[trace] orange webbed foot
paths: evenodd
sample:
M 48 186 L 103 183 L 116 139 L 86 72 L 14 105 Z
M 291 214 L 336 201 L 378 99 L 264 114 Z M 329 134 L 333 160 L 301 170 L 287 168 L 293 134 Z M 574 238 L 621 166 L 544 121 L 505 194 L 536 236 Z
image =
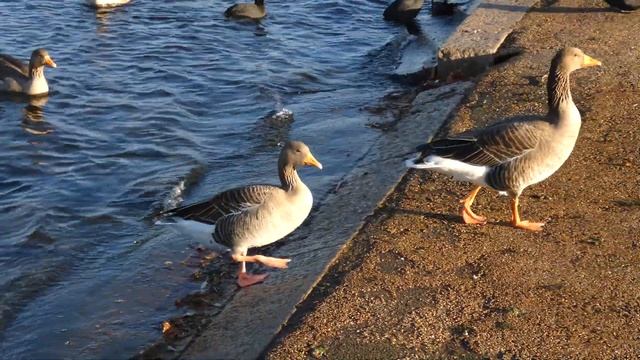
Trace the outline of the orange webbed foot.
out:
M 258 255 L 256 258 L 257 261 L 265 266 L 273 268 L 284 269 L 288 267 L 288 263 L 292 260 L 290 259 L 285 259 L 269 257 Z
M 465 224 L 476 224 L 483 225 L 487 223 L 487 218 L 483 216 L 478 215 L 474 213 L 469 209 L 463 208 L 461 212 L 462 217 Z
M 487 221 L 486 217 L 475 214 L 471 209 L 471 208 L 478 193 L 481 189 L 481 187 L 477 185 L 469 194 L 469 195 L 460 201 L 462 205 L 461 213 L 464 223 L 469 224 L 475 224 L 484 225 Z
M 247 273 L 246 272 L 242 272 L 238 274 L 237 283 L 240 287 L 246 287 L 263 282 L 268 276 L 268 274 L 260 274 L 256 275 Z
M 526 220 L 522 220 L 522 221 L 513 224 L 514 227 L 530 231 L 538 232 L 543 230 L 545 223 L 533 222 L 531 222 Z

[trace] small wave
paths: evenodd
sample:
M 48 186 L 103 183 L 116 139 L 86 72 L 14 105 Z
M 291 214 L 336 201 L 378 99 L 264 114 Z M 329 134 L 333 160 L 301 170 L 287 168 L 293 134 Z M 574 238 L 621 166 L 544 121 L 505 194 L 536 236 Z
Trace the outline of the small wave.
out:
M 169 194 L 165 200 L 163 206 L 163 210 L 168 210 L 173 208 L 179 205 L 183 201 L 183 197 L 192 186 L 196 184 L 201 180 L 205 172 L 205 168 L 202 164 L 191 169 L 182 180 L 181 180 L 170 190 Z
M 266 115 L 263 119 L 269 125 L 287 125 L 294 121 L 294 116 L 292 111 L 283 107 L 279 110 L 275 110 Z
M 27 237 L 22 243 L 22 245 L 30 247 L 40 247 L 49 245 L 53 244 L 56 240 L 39 227 L 30 234 Z

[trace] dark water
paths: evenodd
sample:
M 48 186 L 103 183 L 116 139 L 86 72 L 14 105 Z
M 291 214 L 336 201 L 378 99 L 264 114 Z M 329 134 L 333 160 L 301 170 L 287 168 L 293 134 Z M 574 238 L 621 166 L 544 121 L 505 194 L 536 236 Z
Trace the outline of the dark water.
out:
M 0 97 L 0 295 L 0 352 L 3 358 L 47 358 L 128 357 L 157 337 L 161 321 L 178 313 L 173 301 L 200 286 L 188 280 L 193 270 L 178 264 L 193 251 L 188 239 L 180 239 L 167 229 L 150 225 L 152 213 L 182 200 L 193 201 L 235 185 L 251 182 L 277 181 L 275 166 L 279 142 L 289 137 L 305 141 L 325 167 L 325 171 L 303 170 L 301 176 L 319 198 L 340 180 L 379 132 L 364 125 L 380 119 L 362 109 L 376 103 L 383 94 L 402 87 L 389 78 L 404 30 L 381 22 L 384 1 L 273 1 L 268 4 L 269 16 L 261 25 L 226 21 L 221 14 L 232 1 L 133 1 L 129 6 L 98 13 L 74 1 L 0 1 L 0 51 L 26 60 L 34 48 L 46 47 L 59 67 L 45 70 L 52 92 L 49 97 L 30 102 L 17 97 Z M 295 121 L 277 121 L 264 116 L 283 107 L 293 112 Z

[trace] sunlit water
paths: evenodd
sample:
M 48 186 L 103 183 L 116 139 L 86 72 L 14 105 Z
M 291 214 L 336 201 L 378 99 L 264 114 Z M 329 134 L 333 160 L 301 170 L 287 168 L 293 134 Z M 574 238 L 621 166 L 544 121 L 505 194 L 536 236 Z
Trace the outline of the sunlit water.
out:
M 98 13 L 76 1 L 0 1 L 0 51 L 27 60 L 33 48 L 46 47 L 59 67 L 45 70 L 52 92 L 48 98 L 31 101 L 14 97 L 0 97 L 0 298 L 0 352 L 3 358 L 45 358 L 128 357 L 157 337 L 161 321 L 177 313 L 173 301 L 200 286 L 188 280 L 192 270 L 178 264 L 192 251 L 188 239 L 181 239 L 165 228 L 152 226 L 150 219 L 156 211 L 176 203 L 204 198 L 228 187 L 251 182 L 276 182 L 277 143 L 289 137 L 305 141 L 326 168 L 321 172 L 306 168 L 301 175 L 319 200 L 348 171 L 377 132 L 364 125 L 377 117 L 362 110 L 399 86 L 389 78 L 398 49 L 392 40 L 405 31 L 380 20 L 386 1 L 268 1 L 269 17 L 259 25 L 225 20 L 221 14 L 232 1 L 160 1 L 134 0 L 129 6 Z M 294 120 L 268 116 L 283 107 L 293 112 Z

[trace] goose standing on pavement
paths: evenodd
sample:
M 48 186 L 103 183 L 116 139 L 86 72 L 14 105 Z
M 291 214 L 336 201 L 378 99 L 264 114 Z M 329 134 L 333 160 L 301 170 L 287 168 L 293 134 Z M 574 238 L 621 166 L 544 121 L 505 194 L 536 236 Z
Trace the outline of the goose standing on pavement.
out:
M 28 66 L 19 60 L 8 55 L 0 54 L 0 91 L 16 93 L 20 93 L 28 95 L 43 95 L 49 92 L 48 84 L 44 74 L 44 66 L 55 68 L 57 65 L 48 54 L 47 50 L 41 48 L 33 51 Z
M 247 19 L 258 20 L 263 18 L 267 15 L 266 10 L 264 3 L 264 0 L 255 0 L 254 4 L 249 3 L 245 3 L 235 4 L 228 8 L 224 13 L 225 17 L 229 17 L 239 19 Z
M 462 202 L 461 214 L 465 223 L 472 224 L 486 224 L 486 218 L 475 214 L 470 208 L 481 187 L 487 187 L 511 196 L 512 223 L 514 227 L 535 231 L 542 230 L 543 223 L 521 220 L 518 208 L 520 195 L 525 188 L 544 180 L 556 172 L 569 157 L 575 145 L 581 125 L 580 114 L 572 99 L 570 88 L 570 73 L 577 69 L 601 65 L 600 61 L 593 59 L 575 47 L 559 50 L 552 61 L 548 77 L 548 115 L 531 118 L 510 119 L 481 129 L 473 130 L 442 139 L 432 141 L 418 147 L 419 155 L 414 159 L 407 160 L 406 165 L 412 168 L 432 170 L 453 176 L 457 180 L 468 181 L 477 185 Z
M 314 166 L 322 170 L 322 164 L 317 161 L 304 143 L 297 141 L 291 141 L 286 143 L 281 151 L 278 163 L 280 185 L 250 185 L 236 188 L 219 193 L 209 200 L 168 210 L 161 215 L 173 218 L 172 223 L 161 220 L 160 224 L 174 224 L 180 232 L 187 234 L 200 241 L 210 243 L 212 239 L 219 245 L 231 250 L 231 258 L 241 264 L 237 282 L 239 286 L 246 287 L 263 281 L 268 274 L 255 275 L 246 273 L 245 262 L 255 262 L 272 268 L 286 268 L 289 260 L 258 255 L 248 256 L 247 249 L 255 247 L 260 247 L 277 241 L 293 231 L 302 224 L 310 212 L 313 200 L 312 193 L 299 177 L 297 169 L 302 166 Z

